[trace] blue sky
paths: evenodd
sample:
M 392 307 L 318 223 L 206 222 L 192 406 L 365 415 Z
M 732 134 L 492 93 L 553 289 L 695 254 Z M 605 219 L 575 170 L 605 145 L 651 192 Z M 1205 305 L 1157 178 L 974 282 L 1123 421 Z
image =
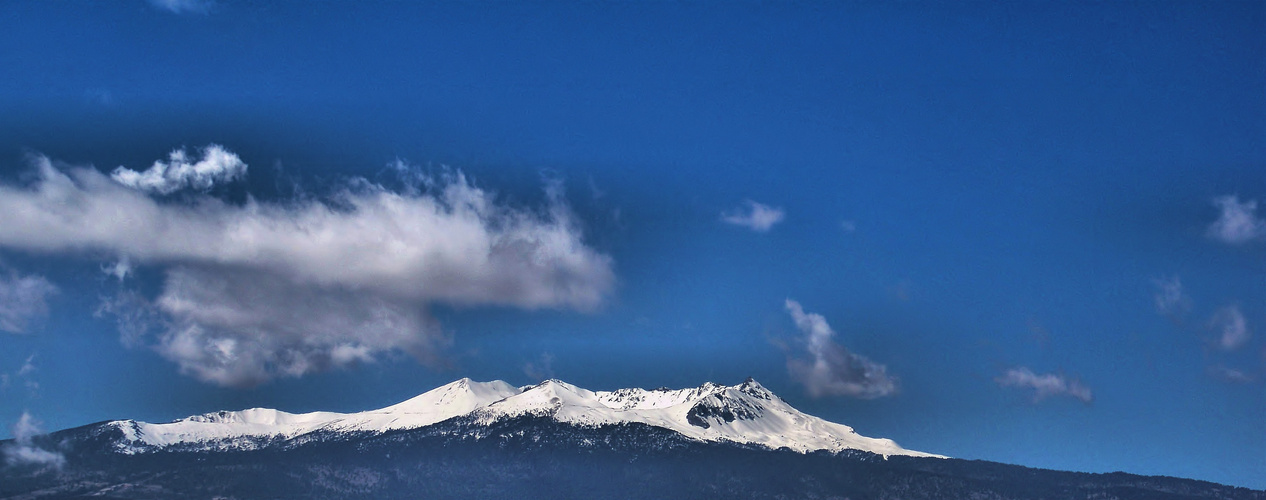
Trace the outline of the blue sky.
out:
M 790 3 L 242 3 L 226 2 L 38 2 L 10 5 L 0 18 L 0 324 L 0 421 L 6 429 L 27 412 L 50 430 L 118 418 L 161 421 L 219 409 L 360 410 L 385 406 L 463 376 L 527 384 L 552 376 L 592 389 L 736 383 L 751 375 L 802 410 L 922 451 L 1060 469 L 1175 475 L 1266 489 L 1266 206 L 1266 62 L 1266 6 L 1258 2 Z

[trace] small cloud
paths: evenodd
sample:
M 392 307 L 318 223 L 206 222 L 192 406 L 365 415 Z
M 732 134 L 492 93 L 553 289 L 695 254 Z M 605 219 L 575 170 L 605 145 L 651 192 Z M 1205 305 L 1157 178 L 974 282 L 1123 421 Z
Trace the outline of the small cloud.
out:
M 1217 345 L 1225 350 L 1233 350 L 1245 345 L 1251 336 L 1245 318 L 1237 305 L 1233 304 L 1219 309 L 1209 321 L 1209 327 L 1217 336 Z
M 1093 401 L 1092 391 L 1078 380 L 1069 380 L 1065 376 L 1050 373 L 1038 375 L 1026 367 L 1011 368 L 993 380 L 1001 386 L 1032 389 L 1034 393 L 1034 403 L 1038 402 L 1052 396 L 1066 396 L 1074 398 L 1088 404 Z
M 23 364 L 20 368 L 17 373 L 20 376 L 25 377 L 35 372 L 36 368 L 33 363 L 35 357 L 34 353 L 26 358 Z
M 48 314 L 47 298 L 59 290 L 42 276 L 19 276 L 10 272 L 8 277 L 0 275 L 0 330 L 16 333 L 26 333 L 31 322 Z
M 29 392 L 31 397 L 37 397 L 39 389 L 39 383 L 32 377 L 37 370 L 33 362 L 36 356 L 35 354 L 31 354 L 26 358 L 21 366 L 16 373 L 16 377 L 20 379 Z M 7 389 L 10 382 L 9 375 L 5 373 L 0 385 Z
M 1222 365 L 1215 365 L 1208 368 L 1209 375 L 1219 380 L 1230 383 L 1239 384 L 1249 384 L 1256 381 L 1255 377 L 1240 370 L 1233 369 Z
M 218 183 L 229 182 L 245 176 L 248 166 L 235 154 L 216 144 L 212 144 L 202 149 L 202 158 L 196 161 L 183 149 L 172 150 L 167 161 L 158 160 L 149 169 L 139 172 L 119 166 L 111 174 L 111 178 L 120 184 L 143 191 L 162 194 L 169 194 L 187 187 L 205 191 Z
M 857 225 L 855 221 L 851 220 L 845 220 L 841 222 L 841 227 L 844 232 L 851 233 L 857 231 Z
M 367 346 L 347 343 L 334 346 L 330 352 L 330 361 L 336 366 L 345 366 L 360 363 L 371 363 L 375 361 L 371 351 Z
M 0 449 L 8 465 L 36 465 L 60 468 L 65 464 L 65 458 L 62 454 L 44 449 L 34 444 L 33 438 L 43 433 L 38 422 L 28 412 L 24 412 L 11 429 L 14 441 Z
M 107 316 L 114 316 L 120 335 L 120 342 L 126 347 L 132 348 L 140 346 L 151 330 L 162 326 L 160 313 L 156 307 L 135 291 L 124 290 L 112 297 L 103 297 L 94 313 L 94 318 L 103 318 Z
M 530 380 L 539 381 L 556 378 L 551 364 L 554 360 L 554 356 L 547 352 L 542 354 L 535 362 L 528 362 L 523 365 L 523 372 Z
M 787 298 L 785 306 L 797 327 L 804 335 L 801 343 L 809 359 L 791 357 L 790 348 L 784 347 L 789 353 L 787 362 L 789 373 L 795 380 L 804 385 L 809 395 L 815 398 L 826 396 L 846 396 L 864 399 L 872 399 L 891 395 L 897 391 L 898 379 L 887 374 L 886 367 L 860 355 L 851 352 L 833 340 L 835 334 L 821 314 L 806 313 L 798 302 Z
M 1255 240 L 1266 238 L 1266 222 L 1256 216 L 1257 202 L 1254 200 L 1240 202 L 1238 196 L 1230 195 L 1214 199 L 1213 204 L 1219 208 L 1220 212 L 1219 218 L 1208 227 L 1207 233 L 1209 237 L 1227 244 L 1242 244 Z
M 1158 313 L 1173 318 L 1178 318 L 1186 314 L 1191 308 L 1191 300 L 1185 293 L 1180 279 L 1176 276 L 1170 278 L 1152 280 L 1156 290 L 1153 297 Z
M 187 13 L 194 14 L 205 14 L 209 12 L 213 4 L 210 0 L 149 0 L 149 3 L 158 8 L 177 14 L 183 14 Z
M 124 257 L 114 263 L 109 265 L 103 265 L 101 268 L 102 272 L 109 276 L 115 277 L 119 281 L 121 282 L 133 273 L 133 268 L 128 258 Z
M 722 213 L 722 221 L 729 224 L 745 227 L 757 232 L 767 232 L 776 224 L 784 220 L 785 214 L 781 208 L 771 207 L 748 199 L 743 205 L 730 212 Z

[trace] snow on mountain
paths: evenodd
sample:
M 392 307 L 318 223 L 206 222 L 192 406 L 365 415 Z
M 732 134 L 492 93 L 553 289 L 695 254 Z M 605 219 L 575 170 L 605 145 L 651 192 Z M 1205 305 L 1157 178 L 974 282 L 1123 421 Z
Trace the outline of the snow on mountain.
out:
M 463 378 L 400 403 L 380 409 L 356 413 L 315 412 L 302 414 L 293 414 L 277 410 L 260 408 L 237 411 L 223 411 L 194 416 L 162 424 L 154 424 L 129 420 L 110 422 L 121 430 L 130 443 L 120 448 L 127 452 L 139 451 L 133 444 L 163 447 L 179 444 L 202 443 L 208 448 L 242 448 L 255 446 L 254 442 L 238 438 L 292 438 L 317 431 L 365 431 L 378 432 L 422 427 L 467 414 L 476 409 L 519 393 L 518 389 L 502 381 L 476 382 Z
M 937 456 L 903 449 L 891 440 L 863 437 L 848 427 L 799 412 L 751 378 L 736 387 L 706 383 L 698 388 L 645 390 L 636 388 L 594 392 L 555 379 L 517 389 L 502 381 L 476 382 L 464 378 L 387 408 L 356 413 L 313 412 L 298 415 L 265 408 L 197 415 L 161 425 L 127 420 L 108 423 L 123 431 L 127 443 L 120 443 L 120 450 L 135 453 L 152 446 L 193 445 L 206 449 L 250 448 L 270 439 L 289 439 L 320 431 L 349 432 L 377 432 L 424 427 L 456 417 L 469 416 L 478 424 L 488 425 L 504 419 L 525 416 L 549 417 L 560 423 L 587 427 L 626 423 L 640 423 L 671 430 L 698 441 L 728 442 L 790 449 L 802 453 L 816 450 L 839 451 L 853 448 L 882 455 Z
M 548 380 L 521 393 L 496 402 L 474 412 L 481 422 L 491 423 L 499 419 L 527 414 L 552 417 L 557 421 L 586 426 L 637 422 L 672 430 L 701 441 L 753 444 L 775 449 L 784 447 L 800 452 L 853 449 L 884 455 L 935 456 L 903 449 L 891 440 L 863 437 L 849 427 L 833 423 L 800 412 L 750 378 L 738 386 L 724 386 L 708 383 L 696 388 L 673 390 L 622 389 L 609 392 L 594 392 L 556 380 Z
M 382 431 L 423 427 L 468 414 L 475 410 L 520 393 L 520 390 L 503 381 L 477 382 L 464 378 L 400 403 L 377 410 L 345 415 L 322 428 L 326 430 L 353 431 Z

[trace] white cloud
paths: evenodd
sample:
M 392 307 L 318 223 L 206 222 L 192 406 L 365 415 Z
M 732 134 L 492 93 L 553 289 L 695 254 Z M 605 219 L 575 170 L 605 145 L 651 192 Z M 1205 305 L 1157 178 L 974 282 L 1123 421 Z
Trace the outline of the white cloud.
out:
M 0 390 L 6 390 L 11 386 L 14 381 L 21 381 L 30 392 L 34 396 L 39 386 L 38 382 L 34 380 L 32 376 L 37 370 L 33 362 L 36 356 L 32 354 L 25 359 L 20 367 L 12 374 L 6 372 L 0 373 Z
M 1213 204 L 1219 208 L 1220 212 L 1219 218 L 1208 227 L 1207 233 L 1209 237 L 1228 244 L 1241 244 L 1260 239 L 1266 238 L 1266 222 L 1256 216 L 1257 202 L 1254 200 L 1240 202 L 1238 196 L 1229 195 L 1214 199 Z
M 748 199 L 743 205 L 730 212 L 722 213 L 721 220 L 729 224 L 746 227 L 757 232 L 766 232 L 784 219 L 785 213 L 781 208 L 771 207 Z
M 35 358 L 35 354 L 31 354 L 26 358 L 21 366 L 16 372 L 16 376 L 22 380 L 23 384 L 27 389 L 32 397 L 37 395 L 39 388 L 39 383 L 33 378 L 33 374 L 38 370 L 33 362 Z M 9 380 L 6 375 L 3 385 L 8 385 Z
M 220 268 L 200 269 L 180 267 L 168 271 L 162 293 L 153 304 L 166 320 L 155 347 L 160 354 L 178 363 L 184 372 L 221 385 L 240 386 L 257 384 L 276 376 L 298 376 L 315 371 L 373 361 L 376 354 L 399 349 L 430 365 L 443 365 L 438 356 L 450 341 L 422 303 L 385 294 L 363 293 L 351 289 L 297 284 L 281 276 Z
M 57 288 L 44 278 L 39 276 L 20 276 L 10 272 L 8 276 L 0 275 L 0 330 L 16 333 L 26 333 L 31 322 L 48 314 L 47 298 L 57 292 Z M 6 226 L 11 222 L 0 224 L 0 232 Z M 0 213 L 10 214 L 1 208 Z
M 102 265 L 101 269 L 104 274 L 114 277 L 121 282 L 133 273 L 133 268 L 128 259 L 125 257 L 109 265 Z
M 19 376 L 25 377 L 35 372 L 36 368 L 33 363 L 35 357 L 34 353 L 26 358 L 23 364 L 17 372 L 18 377 Z
M 1034 401 L 1037 402 L 1052 396 L 1066 396 L 1074 398 L 1088 404 L 1093 401 L 1092 391 L 1078 380 L 1069 380 L 1065 376 L 1050 373 L 1038 375 L 1026 367 L 1011 368 L 995 379 L 995 382 L 1004 387 L 1012 387 L 1032 389 L 1034 393 Z
M 111 174 L 111 178 L 122 185 L 149 192 L 163 194 L 169 194 L 187 187 L 192 187 L 199 190 L 206 190 L 218 183 L 229 182 L 245 176 L 248 166 L 235 154 L 218 145 L 212 144 L 202 149 L 202 159 L 194 161 L 183 148 L 171 152 L 167 161 L 158 160 L 147 170 L 139 172 L 119 166 Z
M 1209 321 L 1209 327 L 1217 336 L 1217 342 L 1220 347 L 1226 350 L 1233 350 L 1245 345 L 1251 336 L 1246 320 L 1238 305 L 1233 304 L 1219 309 Z
M 210 9 L 213 3 L 209 0 L 149 0 L 150 3 L 156 7 L 178 14 L 188 13 L 203 14 L 207 13 Z
M 459 174 L 444 179 L 436 194 L 401 195 L 362 179 L 337 193 L 331 202 L 264 203 L 251 200 L 241 207 L 200 195 L 189 204 L 160 203 L 141 192 L 118 185 L 91 168 L 73 168 L 63 174 L 44 158 L 37 159 L 40 178 L 31 190 L 0 185 L 0 211 L 11 217 L 0 229 L 0 245 L 36 252 L 104 251 L 123 255 L 138 263 L 190 263 L 266 271 L 305 285 L 345 287 L 376 292 L 402 298 L 475 305 L 492 303 L 530 308 L 566 306 L 587 309 L 598 306 L 614 281 L 609 258 L 584 245 L 578 225 L 561 199 L 554 198 L 543 213 L 498 206 L 493 195 L 475 187 Z
M 65 457 L 59 453 L 43 449 L 33 443 L 33 438 L 43 433 L 38 422 L 28 412 L 24 412 L 11 429 L 14 438 L 14 442 L 0 449 L 3 454 L 8 465 L 34 465 L 51 466 L 59 468 L 65 464 Z
M 615 284 L 611 258 L 585 245 L 579 225 L 556 187 L 547 187 L 548 205 L 537 210 L 507 206 L 459 174 L 423 179 L 425 189 L 407 189 L 401 194 L 363 179 L 352 180 L 325 202 L 309 199 L 270 203 L 250 199 L 238 206 L 201 193 L 179 202 L 158 202 L 144 190 L 127 187 L 91 168 L 58 168 L 43 157 L 35 159 L 39 177 L 28 187 L 0 186 L 0 213 L 12 214 L 0 230 L 0 246 L 42 253 L 102 253 L 120 256 L 132 265 L 160 265 L 166 274 L 162 291 L 153 302 L 132 296 L 104 302 L 98 313 L 120 315 L 132 321 L 130 329 L 137 337 L 156 327 L 155 349 L 195 377 L 223 385 L 246 385 L 278 376 L 296 376 L 323 368 L 370 361 L 396 349 L 437 365 L 448 337 L 427 311 L 432 304 L 590 310 L 600 306 Z
M 798 302 L 787 298 L 785 306 L 797 327 L 804 335 L 802 344 L 810 359 L 800 359 L 789 355 L 787 363 L 790 375 L 805 387 L 811 397 L 834 396 L 847 396 L 868 399 L 878 398 L 895 393 L 897 389 L 897 379 L 887 374 L 885 366 L 851 352 L 833 340 L 835 334 L 821 314 L 806 313 Z
M 1153 298 L 1158 313 L 1167 316 L 1180 317 L 1189 311 L 1191 307 L 1191 300 L 1185 293 L 1180 279 L 1176 276 L 1166 279 L 1157 279 L 1153 281 L 1156 291 Z

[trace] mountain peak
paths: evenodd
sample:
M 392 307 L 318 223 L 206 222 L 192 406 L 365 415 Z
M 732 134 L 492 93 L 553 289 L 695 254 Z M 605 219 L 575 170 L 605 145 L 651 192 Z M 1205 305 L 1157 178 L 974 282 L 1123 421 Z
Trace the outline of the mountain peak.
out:
M 738 386 L 738 390 L 748 395 L 762 399 L 768 400 L 778 397 L 753 378 L 749 376 L 743 383 Z

